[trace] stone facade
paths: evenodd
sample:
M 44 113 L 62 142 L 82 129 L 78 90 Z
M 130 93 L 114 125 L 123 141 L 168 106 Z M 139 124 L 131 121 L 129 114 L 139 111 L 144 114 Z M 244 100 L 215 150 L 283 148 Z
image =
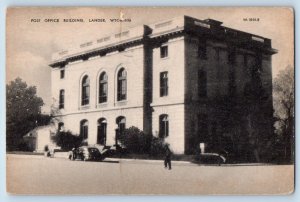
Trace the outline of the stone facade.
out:
M 99 140 L 101 133 L 106 133 L 105 145 L 114 145 L 116 134 L 121 131 L 119 120 L 124 119 L 125 127 L 135 126 L 147 133 L 165 138 L 170 144 L 175 153 L 196 153 L 200 142 L 205 143 L 209 151 L 216 152 L 222 148 L 236 152 L 240 152 L 240 147 L 227 148 L 227 144 L 237 143 L 241 145 L 250 142 L 251 133 L 263 133 L 267 136 L 273 133 L 272 111 L 272 78 L 271 57 L 276 51 L 272 49 L 270 40 L 259 36 L 224 27 L 221 22 L 209 19 L 201 20 L 183 16 L 154 24 L 140 26 L 90 42 L 85 43 L 74 49 L 62 51 L 53 55 L 53 59 L 50 65 L 52 69 L 52 85 L 53 105 L 54 109 L 58 109 L 56 115 L 65 130 L 69 130 L 77 134 L 82 133 L 81 120 L 87 121 L 88 129 L 87 140 L 89 144 L 104 143 Z M 101 77 L 105 71 L 106 93 L 100 92 Z M 261 119 L 260 124 L 265 125 L 254 132 L 256 119 Z M 88 93 L 83 88 L 88 77 Z M 87 94 L 88 103 L 83 103 L 82 98 Z M 123 98 L 119 101 L 119 93 L 125 93 Z M 121 80 L 125 74 L 125 88 Z M 101 124 L 105 123 L 105 129 L 99 129 Z M 105 94 L 105 101 L 100 103 Z M 121 76 L 122 71 L 126 72 Z

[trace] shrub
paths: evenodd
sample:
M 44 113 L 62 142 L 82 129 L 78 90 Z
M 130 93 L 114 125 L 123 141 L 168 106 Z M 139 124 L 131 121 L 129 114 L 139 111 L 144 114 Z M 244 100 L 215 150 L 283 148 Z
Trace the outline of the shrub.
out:
M 151 134 L 146 134 L 142 131 L 136 127 L 133 126 L 125 130 L 124 133 L 119 135 L 118 139 L 121 144 L 121 145 L 125 147 L 127 152 L 135 154 L 149 154 L 152 156 L 163 156 L 165 153 L 165 143 L 163 138 L 155 137 Z
M 55 145 L 60 146 L 62 150 L 66 150 L 67 151 L 73 149 L 71 148 L 79 147 L 82 143 L 83 137 L 79 135 L 75 135 L 70 132 L 71 131 L 68 131 L 64 132 L 57 132 L 55 136 L 52 137 L 52 140 L 57 144 Z
M 32 152 L 33 150 L 33 149 L 29 147 L 27 143 L 23 141 L 21 141 L 18 145 L 16 150 L 21 151 L 28 151 Z
M 163 156 L 165 153 L 165 143 L 163 138 L 155 137 L 153 135 L 152 139 L 151 144 L 150 154 L 153 156 Z
M 136 127 L 133 126 L 125 130 L 124 133 L 119 135 L 118 138 L 118 139 L 123 146 L 126 147 L 127 151 L 130 153 L 140 154 L 144 154 L 149 153 L 151 145 L 152 135 L 146 134 L 142 131 Z

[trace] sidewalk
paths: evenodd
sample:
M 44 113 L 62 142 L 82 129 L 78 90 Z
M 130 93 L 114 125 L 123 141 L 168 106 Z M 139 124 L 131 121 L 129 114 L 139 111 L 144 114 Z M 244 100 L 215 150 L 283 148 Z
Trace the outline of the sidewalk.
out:
M 105 157 L 104 162 L 107 161 L 117 161 L 121 163 L 123 162 L 130 163 L 135 163 L 148 164 L 146 163 L 162 164 L 162 165 L 164 164 L 164 160 L 158 160 L 142 159 L 136 159 L 120 158 L 106 158 Z M 198 164 L 195 164 L 191 162 L 187 161 L 177 161 L 173 160 L 172 163 L 172 165 L 194 165 L 198 166 Z
M 229 164 L 199 164 L 188 161 L 184 161 L 172 160 L 172 165 L 181 166 L 215 166 L 227 167 L 234 166 L 278 166 L 273 164 L 257 163 L 249 163 Z M 111 158 L 106 158 L 102 161 L 99 161 L 99 163 L 104 162 L 102 163 L 113 162 L 123 163 L 134 164 L 159 164 L 163 165 L 164 161 L 162 160 L 142 159 L 121 158 L 113 158 L 109 157 Z M 47 158 L 42 155 L 36 155 L 16 154 L 6 154 L 6 158 L 13 157 L 11 158 L 28 159 L 49 159 L 56 160 L 60 159 L 61 160 L 65 160 L 69 161 L 69 159 L 61 156 L 52 158 L 47 157 Z
M 120 158 L 113 158 L 109 157 L 111 158 L 105 158 L 102 162 L 110 161 L 112 162 L 127 163 L 131 163 L 142 164 L 149 163 L 162 164 L 164 163 L 163 160 L 156 160 L 142 159 L 138 159 Z M 61 155 L 57 157 L 52 158 L 43 156 L 44 155 L 36 155 L 18 154 L 6 154 L 7 159 L 9 157 L 25 159 L 62 159 L 69 160 L 69 159 L 64 157 Z M 172 161 L 172 164 L 175 165 L 198 165 L 187 161 Z M 99 162 L 101 162 L 100 160 Z

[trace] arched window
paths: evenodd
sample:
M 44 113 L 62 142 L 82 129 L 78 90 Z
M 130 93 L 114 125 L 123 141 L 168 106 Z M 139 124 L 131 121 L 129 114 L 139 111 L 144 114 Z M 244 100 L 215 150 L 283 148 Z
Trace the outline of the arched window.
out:
M 98 120 L 97 135 L 97 144 L 106 145 L 106 138 L 107 134 L 106 136 L 107 130 L 107 122 L 105 118 L 101 118 Z
M 168 115 L 164 114 L 162 115 L 160 115 L 159 118 L 159 137 L 164 138 L 169 136 L 169 122 Z
M 63 132 L 64 130 L 64 123 L 63 122 L 59 122 L 58 125 L 58 130 L 59 132 Z
M 80 123 L 80 135 L 84 138 L 82 139 L 87 139 L 88 137 L 88 121 L 86 120 L 82 120 Z
M 122 134 L 123 134 L 126 127 L 126 118 L 122 116 L 121 116 L 116 119 L 117 126 L 118 124 L 119 133 Z
M 81 105 L 88 105 L 89 103 L 89 99 L 90 87 L 90 83 L 89 78 L 87 75 L 83 77 L 82 82 L 82 90 Z
M 65 91 L 64 90 L 60 90 L 59 97 L 59 109 L 63 109 L 64 107 L 64 103 Z
M 117 118 L 116 121 L 117 126 L 116 133 L 116 145 L 118 144 L 118 140 L 120 136 L 123 136 L 126 126 L 126 118 L 122 116 L 121 116 Z
M 101 73 L 99 80 L 99 103 L 103 103 L 107 102 L 108 86 L 108 77 L 106 73 L 107 72 L 102 72 L 104 73 Z
M 117 99 L 118 101 L 125 100 L 126 100 L 127 88 L 127 73 L 125 69 L 123 68 L 121 68 L 118 73 L 117 76 Z

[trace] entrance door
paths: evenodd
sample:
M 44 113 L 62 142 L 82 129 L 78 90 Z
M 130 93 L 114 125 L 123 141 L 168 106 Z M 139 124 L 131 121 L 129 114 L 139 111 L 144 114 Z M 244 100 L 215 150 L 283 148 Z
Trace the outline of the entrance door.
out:
M 98 124 L 97 139 L 97 144 L 106 145 L 106 138 L 107 128 L 107 124 L 106 119 L 102 118 L 98 120 Z

